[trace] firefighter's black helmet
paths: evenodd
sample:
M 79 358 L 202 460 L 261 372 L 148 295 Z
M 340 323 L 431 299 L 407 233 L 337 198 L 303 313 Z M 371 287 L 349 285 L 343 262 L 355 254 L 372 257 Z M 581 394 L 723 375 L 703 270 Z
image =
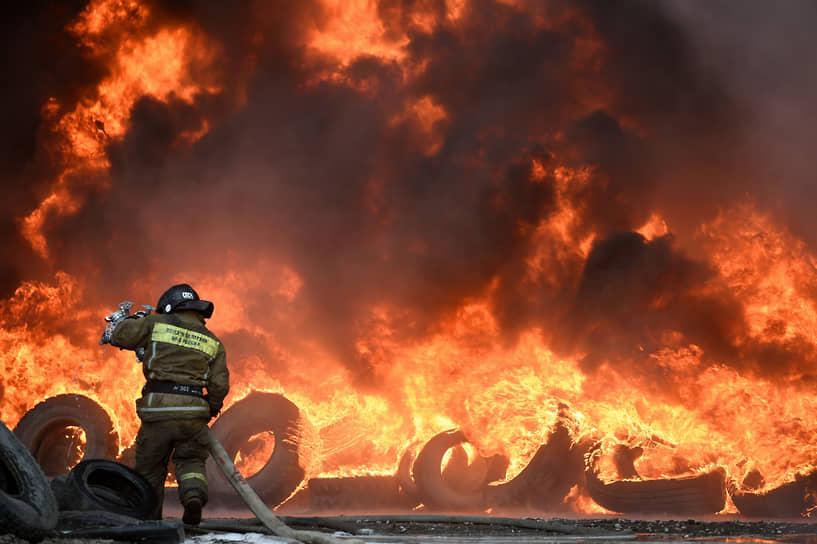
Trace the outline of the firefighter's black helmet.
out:
M 205 318 L 210 318 L 214 309 L 213 302 L 201 300 L 197 292 L 189 284 L 179 284 L 171 287 L 163 293 L 159 299 L 157 306 L 157 313 L 165 314 L 177 311 L 188 310 L 198 311 Z

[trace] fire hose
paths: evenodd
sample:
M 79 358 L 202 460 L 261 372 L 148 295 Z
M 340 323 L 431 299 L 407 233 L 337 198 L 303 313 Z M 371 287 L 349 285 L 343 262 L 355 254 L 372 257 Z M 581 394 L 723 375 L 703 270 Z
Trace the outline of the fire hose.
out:
M 208 446 L 211 454 L 219 467 L 233 488 L 265 527 L 278 536 L 310 544 L 337 544 L 341 543 L 364 544 L 360 539 L 340 539 L 332 535 L 315 531 L 294 530 L 281 521 L 263 502 L 240 472 L 227 452 L 211 431 L 208 428 Z

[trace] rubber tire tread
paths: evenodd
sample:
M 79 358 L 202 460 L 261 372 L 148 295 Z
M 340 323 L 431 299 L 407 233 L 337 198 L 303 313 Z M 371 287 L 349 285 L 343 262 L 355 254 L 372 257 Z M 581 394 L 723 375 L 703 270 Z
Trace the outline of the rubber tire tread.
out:
M 300 463 L 299 452 L 301 416 L 297 406 L 280 394 L 255 391 L 235 403 L 222 413 L 211 426 L 212 432 L 232 458 L 251 437 L 262 432 L 273 431 L 275 439 L 275 446 L 270 458 L 260 470 L 245 479 L 269 507 L 277 506 L 290 496 L 305 478 L 305 472 Z M 211 495 L 229 496 L 235 493 L 211 456 L 207 462 L 207 476 Z
M 467 493 L 455 490 L 448 486 L 442 476 L 441 468 L 442 460 L 447 450 L 468 441 L 462 430 L 454 429 L 439 433 L 428 440 L 419 453 L 413 464 L 412 474 L 420 500 L 427 508 L 437 511 L 467 511 L 480 510 L 485 507 L 487 485 L 482 489 Z
M 553 511 L 557 510 L 573 486 L 583 484 L 584 478 L 584 457 L 592 444 L 584 441 L 575 444 L 566 425 L 558 424 L 545 444 L 541 445 L 527 466 L 513 479 L 504 483 L 488 487 L 488 504 L 492 507 L 525 507 L 537 510 Z
M 91 398 L 77 394 L 61 394 L 49 398 L 37 404 L 25 414 L 14 429 L 14 433 L 28 449 L 36 459 L 43 441 L 52 431 L 69 426 L 81 427 L 85 432 L 86 438 L 85 452 L 82 459 L 116 459 L 119 450 L 118 439 L 112 420 L 104 408 Z
M 84 511 L 76 510 L 63 510 L 58 513 L 57 531 L 69 531 L 89 528 L 125 526 L 138 524 L 142 521 L 133 517 L 101 510 L 88 510 Z
M 810 509 L 814 507 L 814 500 L 811 492 L 817 487 L 817 474 L 813 473 L 804 477 L 798 476 L 794 481 L 785 483 L 780 486 L 764 492 L 745 492 L 730 488 L 730 494 L 734 504 L 742 515 L 754 518 L 797 518 L 807 516 Z
M 398 480 L 395 475 L 362 475 L 353 477 L 323 478 L 315 478 L 308 480 L 308 488 L 310 492 L 310 510 L 315 511 L 350 512 L 369 512 L 402 510 L 413 506 L 401 492 Z
M 419 493 L 416 485 L 411 474 L 411 466 L 414 462 L 415 456 L 414 448 L 415 444 L 413 444 L 403 452 L 399 460 L 398 467 L 395 475 L 398 481 L 401 492 L 411 504 L 412 507 L 420 504 Z
M 611 511 L 621 513 L 656 513 L 697 515 L 717 513 L 724 508 L 726 499 L 726 474 L 724 469 L 719 467 L 709 472 L 694 476 L 659 480 L 621 481 L 606 483 L 600 480 L 593 465 L 592 458 L 597 456 L 591 455 L 590 465 L 585 472 L 587 491 L 591 498 L 599 505 Z
M 163 543 L 176 544 L 185 541 L 183 526 L 181 520 L 174 518 L 159 520 L 142 520 L 101 510 L 99 511 L 64 511 L 59 513 L 59 520 L 57 526 L 58 531 L 66 531 L 62 538 L 67 538 L 73 541 L 110 541 L 108 540 L 159 544 Z
M 80 462 L 68 473 L 63 488 L 60 492 L 59 505 L 61 510 L 71 510 L 86 511 L 101 510 L 142 520 L 150 519 L 156 508 L 156 497 L 149 483 L 131 468 L 113 461 L 100 459 L 91 459 Z
M 4 423 L 0 422 L 0 469 L 3 473 L 3 479 L 12 478 L 15 482 L 11 485 L 4 484 L 0 490 L 0 534 L 9 533 L 33 542 L 37 542 L 52 533 L 56 525 L 58 513 L 56 501 L 46 478 L 36 461 L 25 446 Z

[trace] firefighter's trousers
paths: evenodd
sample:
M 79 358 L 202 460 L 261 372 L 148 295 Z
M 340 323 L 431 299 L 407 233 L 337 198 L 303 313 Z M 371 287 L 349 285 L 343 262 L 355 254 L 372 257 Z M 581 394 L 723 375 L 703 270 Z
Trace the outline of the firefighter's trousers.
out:
M 150 484 L 157 496 L 158 506 L 154 517 L 161 520 L 164 492 L 164 486 L 168 471 L 168 465 L 172 455 L 180 500 L 182 504 L 196 496 L 206 505 L 208 494 L 208 488 L 205 467 L 205 463 L 208 456 L 207 419 L 185 419 L 150 422 L 143 422 L 137 435 L 135 446 L 135 471 L 144 477 Z

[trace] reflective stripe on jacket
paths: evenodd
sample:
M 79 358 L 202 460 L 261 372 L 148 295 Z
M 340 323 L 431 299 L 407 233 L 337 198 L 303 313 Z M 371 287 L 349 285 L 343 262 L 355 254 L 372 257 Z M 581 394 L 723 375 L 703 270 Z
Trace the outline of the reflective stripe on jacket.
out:
M 183 311 L 167 314 L 152 314 L 143 318 L 125 319 L 112 333 L 112 345 L 128 349 L 144 348 L 143 373 L 147 379 L 169 381 L 182 384 L 203 386 L 207 388 L 207 400 L 197 396 L 168 393 L 147 393 L 136 401 L 137 413 L 143 421 L 157 421 L 174 419 L 209 418 L 211 406 L 219 409 L 229 389 L 229 375 L 226 364 L 226 353 L 219 339 L 205 327 L 203 318 L 197 312 Z

